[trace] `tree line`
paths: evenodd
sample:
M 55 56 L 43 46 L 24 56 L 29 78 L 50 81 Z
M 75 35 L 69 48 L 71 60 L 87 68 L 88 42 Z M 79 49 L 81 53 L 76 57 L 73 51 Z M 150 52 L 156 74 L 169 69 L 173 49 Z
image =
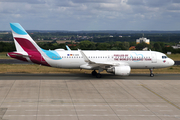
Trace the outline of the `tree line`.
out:
M 132 46 L 135 46 L 136 50 L 141 50 L 146 47 L 149 49 L 156 51 L 162 52 L 165 53 L 169 52 L 176 53 L 180 53 L 180 49 L 174 49 L 170 46 L 174 44 L 174 43 L 155 42 L 151 42 L 150 44 L 143 43 L 137 44 L 134 42 L 122 42 L 118 41 L 114 42 L 108 42 L 98 43 L 86 40 L 76 43 L 60 43 L 60 44 L 56 42 L 38 42 L 37 44 L 42 48 L 48 50 L 52 50 L 61 48 L 66 49 L 66 47 L 65 46 L 69 44 L 69 47 L 73 50 L 81 49 L 82 50 L 130 50 L 128 49 Z M 0 52 L 7 52 L 16 51 L 15 46 L 13 42 L 0 42 Z
M 30 36 L 35 40 L 77 40 L 77 42 L 83 41 L 85 40 L 89 40 L 95 42 L 114 42 L 119 41 L 123 42 L 125 41 L 132 42 L 141 37 L 142 37 L 143 30 L 142 33 L 105 33 L 95 33 L 71 32 L 44 32 L 46 33 L 38 32 L 29 32 Z M 143 36 L 149 39 L 154 42 L 172 42 L 179 43 L 180 41 L 180 33 L 147 33 Z M 11 33 L 7 34 L 0 34 L 0 41 L 13 41 L 13 38 Z M 112 36 L 114 37 L 109 37 Z

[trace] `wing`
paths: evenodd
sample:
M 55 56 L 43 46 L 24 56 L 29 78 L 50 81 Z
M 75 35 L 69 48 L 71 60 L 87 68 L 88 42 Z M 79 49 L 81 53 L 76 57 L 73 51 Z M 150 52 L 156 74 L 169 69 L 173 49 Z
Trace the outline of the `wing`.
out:
M 106 69 L 113 66 L 122 66 L 120 65 L 124 66 L 122 65 L 128 65 L 128 63 L 122 62 L 99 62 L 93 61 L 88 58 L 83 51 L 79 50 L 84 59 L 84 62 L 85 60 L 86 64 L 80 66 L 81 68 L 86 69 L 95 69 L 100 67 L 101 68 Z

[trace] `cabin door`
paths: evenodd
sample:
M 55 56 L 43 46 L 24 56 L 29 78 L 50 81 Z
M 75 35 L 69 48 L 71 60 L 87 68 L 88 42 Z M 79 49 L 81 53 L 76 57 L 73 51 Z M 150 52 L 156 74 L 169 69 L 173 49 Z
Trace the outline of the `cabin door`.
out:
M 156 53 L 151 53 L 151 57 L 152 63 L 157 63 L 157 58 Z

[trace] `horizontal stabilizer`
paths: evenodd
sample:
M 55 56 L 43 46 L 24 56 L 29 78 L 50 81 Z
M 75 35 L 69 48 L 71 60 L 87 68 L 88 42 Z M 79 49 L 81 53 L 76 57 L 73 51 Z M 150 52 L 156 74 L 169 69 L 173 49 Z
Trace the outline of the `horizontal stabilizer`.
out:
M 14 54 L 10 54 L 18 57 L 30 57 L 32 56 L 26 55 Z
M 9 52 L 11 53 L 7 53 L 7 56 L 15 58 L 16 57 L 24 57 L 22 58 L 32 57 L 30 56 L 22 53 L 16 52 Z

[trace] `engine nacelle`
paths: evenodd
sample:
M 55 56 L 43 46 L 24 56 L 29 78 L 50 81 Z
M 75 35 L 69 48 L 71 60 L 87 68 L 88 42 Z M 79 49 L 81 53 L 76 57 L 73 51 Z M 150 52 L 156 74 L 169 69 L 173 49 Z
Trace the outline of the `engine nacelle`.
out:
M 116 75 L 125 76 L 129 75 L 131 70 L 130 66 L 115 66 L 117 67 L 108 68 L 106 71 L 110 73 L 114 73 Z

